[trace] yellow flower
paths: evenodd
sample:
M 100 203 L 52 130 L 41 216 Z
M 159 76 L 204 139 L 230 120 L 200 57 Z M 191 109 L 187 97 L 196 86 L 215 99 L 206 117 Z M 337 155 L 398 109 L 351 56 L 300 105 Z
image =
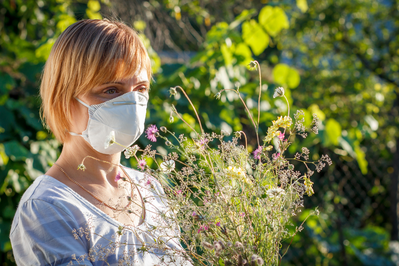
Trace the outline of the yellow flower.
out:
M 306 177 L 306 174 L 304 177 L 304 184 L 306 187 L 306 191 L 304 192 L 306 192 L 308 196 L 312 196 L 314 193 L 314 191 L 312 185 L 314 184 L 310 179 Z
M 238 180 L 242 180 L 247 183 L 250 184 L 251 184 L 250 180 L 246 177 L 245 170 L 240 167 L 236 167 L 230 166 L 226 169 L 225 168 L 225 173 L 226 173 L 228 177 L 233 178 Z
M 270 142 L 275 137 L 279 136 L 279 128 L 286 128 L 291 126 L 292 125 L 292 121 L 291 117 L 287 116 L 282 117 L 281 115 L 277 120 L 271 122 L 274 124 L 268 128 L 268 131 L 264 141 L 266 142 Z

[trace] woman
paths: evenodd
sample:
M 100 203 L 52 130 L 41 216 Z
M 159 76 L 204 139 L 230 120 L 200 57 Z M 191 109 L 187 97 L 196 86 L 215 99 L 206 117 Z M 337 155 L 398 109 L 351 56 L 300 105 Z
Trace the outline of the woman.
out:
M 134 143 L 143 132 L 151 75 L 149 58 L 144 46 L 134 31 L 122 23 L 105 20 L 82 20 L 68 27 L 56 41 L 44 69 L 40 91 L 42 102 L 43 118 L 55 136 L 64 146 L 57 161 L 46 174 L 37 178 L 21 199 L 12 226 L 10 236 L 16 262 L 20 265 L 120 265 L 190 264 L 179 255 L 184 253 L 177 238 L 177 229 L 167 223 L 168 209 L 163 198 L 164 193 L 159 183 L 143 173 L 120 166 L 121 150 Z M 78 167 L 84 161 L 85 169 Z

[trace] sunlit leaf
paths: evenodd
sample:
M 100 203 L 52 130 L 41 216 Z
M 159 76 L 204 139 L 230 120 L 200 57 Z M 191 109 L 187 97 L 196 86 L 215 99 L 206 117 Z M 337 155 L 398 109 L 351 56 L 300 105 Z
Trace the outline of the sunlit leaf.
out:
M 300 77 L 298 72 L 296 69 L 292 68 L 285 64 L 278 64 L 274 67 L 273 72 L 273 78 L 276 83 L 283 86 L 287 86 L 289 88 L 295 88 L 299 85 L 300 81 Z
M 309 9 L 308 8 L 307 0 L 296 0 L 296 4 L 297 6 L 301 11 L 302 12 L 304 13 L 305 12 Z
M 42 45 L 37 49 L 36 49 L 35 53 L 36 57 L 42 60 L 42 61 L 46 61 L 49 55 L 50 55 L 51 49 L 55 42 L 55 39 L 50 38 L 46 43 Z
M 326 135 L 328 139 L 328 142 L 334 145 L 338 145 L 339 144 L 339 140 L 342 134 L 342 128 L 340 124 L 334 119 L 330 118 L 327 122 L 325 128 Z
M 266 30 L 271 36 L 275 36 L 283 29 L 288 29 L 289 25 L 288 18 L 284 11 L 279 7 L 266 6 L 260 11 L 259 16 L 259 22 Z
M 251 48 L 254 54 L 257 55 L 261 54 L 267 47 L 269 43 L 269 36 L 264 31 L 260 25 L 254 20 L 250 20 L 243 23 L 242 30 L 242 37 L 245 43 L 249 45 Z
M 233 57 L 232 58 L 232 54 L 230 50 L 225 43 L 223 44 L 222 44 L 220 49 L 225 63 L 225 65 L 231 65 Z
M 243 65 L 247 65 L 253 60 L 251 51 L 248 46 L 244 43 L 239 43 L 236 47 L 234 54 L 238 57 L 239 63 Z
M 367 174 L 368 170 L 367 169 L 368 165 L 368 161 L 366 160 L 364 151 L 358 146 L 356 146 L 354 150 L 355 152 L 357 161 L 360 169 L 362 173 L 363 174 Z

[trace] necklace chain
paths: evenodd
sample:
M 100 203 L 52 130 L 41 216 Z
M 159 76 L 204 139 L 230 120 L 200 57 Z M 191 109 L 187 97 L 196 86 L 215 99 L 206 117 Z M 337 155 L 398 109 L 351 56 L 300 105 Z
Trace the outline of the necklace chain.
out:
M 126 209 L 130 205 L 133 200 L 133 188 L 131 183 L 131 194 L 129 202 L 126 207 L 122 209 L 118 209 L 107 204 L 92 193 L 75 180 L 71 178 L 61 166 L 56 163 L 54 163 L 65 175 L 68 179 L 77 185 L 89 194 L 98 201 L 102 203 L 105 206 L 113 210 L 118 211 L 122 211 Z M 128 174 L 122 168 L 122 170 L 124 172 L 126 176 Z

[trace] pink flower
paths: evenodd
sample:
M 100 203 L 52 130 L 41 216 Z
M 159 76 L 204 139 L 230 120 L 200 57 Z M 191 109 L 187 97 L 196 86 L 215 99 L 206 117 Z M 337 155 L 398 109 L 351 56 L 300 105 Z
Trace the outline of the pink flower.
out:
M 203 228 L 205 231 L 209 229 L 208 225 L 204 225 Z
M 193 211 L 192 216 L 196 216 L 197 215 L 195 211 L 194 213 Z
M 259 146 L 253 153 L 255 159 L 260 159 L 260 154 L 262 150 L 262 146 Z
M 243 212 L 239 214 L 242 218 L 243 217 L 245 216 L 245 213 Z
M 182 190 L 177 190 L 176 193 L 177 195 L 182 193 Z
M 120 172 L 119 171 L 115 177 L 115 182 L 118 182 L 121 178 Z
M 220 224 L 222 223 L 218 222 L 217 221 L 216 226 L 220 226 L 219 227 L 222 225 Z
M 149 178 L 146 183 L 146 185 L 151 185 L 151 180 Z
M 272 155 L 272 159 L 275 160 L 276 160 L 280 157 L 280 153 L 275 153 Z
M 156 137 L 156 133 L 159 131 L 156 126 L 157 125 L 150 125 L 145 132 L 146 134 L 146 136 L 150 141 L 155 142 L 157 141 Z
M 280 132 L 279 133 L 278 137 L 282 142 L 284 140 L 285 136 L 285 134 Z
M 139 161 L 138 159 L 138 166 L 142 169 L 140 170 L 144 170 L 144 169 L 146 165 L 146 161 L 144 159 L 140 159 Z

